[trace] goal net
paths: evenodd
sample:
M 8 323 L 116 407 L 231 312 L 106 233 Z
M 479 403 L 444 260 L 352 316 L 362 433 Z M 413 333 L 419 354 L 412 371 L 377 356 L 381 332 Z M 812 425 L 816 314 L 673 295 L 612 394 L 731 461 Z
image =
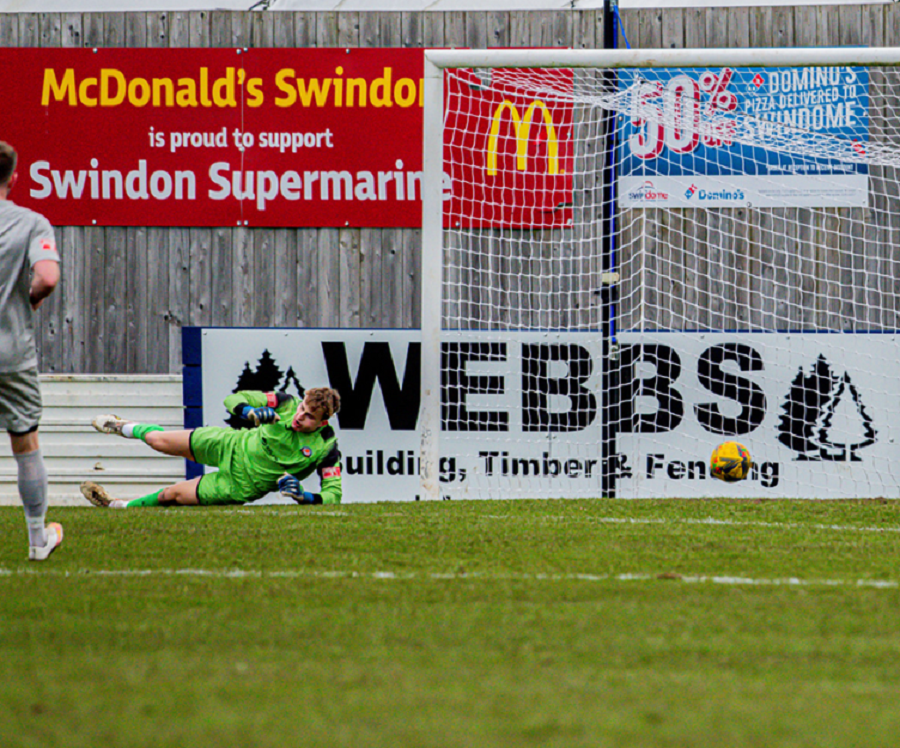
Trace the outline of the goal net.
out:
M 503 52 L 427 53 L 423 316 L 423 477 L 432 495 L 454 498 L 576 497 L 900 497 L 900 371 L 900 205 L 898 107 L 900 103 L 900 50 L 743 50 L 528 53 Z M 755 463 L 747 481 L 725 484 L 710 477 L 708 458 L 717 444 L 731 439 L 748 447 Z

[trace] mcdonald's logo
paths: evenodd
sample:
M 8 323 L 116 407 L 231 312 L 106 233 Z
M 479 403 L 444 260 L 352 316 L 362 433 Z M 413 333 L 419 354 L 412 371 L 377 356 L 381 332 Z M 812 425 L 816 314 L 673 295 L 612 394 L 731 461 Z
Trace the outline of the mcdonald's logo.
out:
M 500 126 L 505 111 L 509 111 L 514 126 L 516 141 L 516 167 L 518 171 L 525 171 L 527 166 L 529 137 L 535 111 L 540 109 L 543 115 L 543 123 L 546 129 L 547 147 L 547 175 L 559 175 L 558 139 L 551 114 L 547 106 L 543 101 L 535 100 L 526 109 L 524 118 L 520 117 L 518 108 L 508 100 L 504 100 L 494 111 L 487 146 L 487 176 L 494 176 L 497 172 L 497 155 Z

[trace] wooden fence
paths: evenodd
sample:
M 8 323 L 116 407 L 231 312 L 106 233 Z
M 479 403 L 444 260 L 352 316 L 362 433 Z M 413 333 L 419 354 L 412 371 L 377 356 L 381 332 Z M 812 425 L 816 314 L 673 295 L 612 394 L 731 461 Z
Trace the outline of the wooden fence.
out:
M 163 373 L 180 371 L 180 326 L 187 325 L 290 327 L 416 327 L 419 321 L 420 231 L 393 229 L 333 229 L 60 227 L 64 282 L 40 313 L 40 369 L 55 373 Z M 603 40 L 601 11 L 523 12 L 211 12 L 169 13 L 88 13 L 0 14 L 0 45 L 7 47 L 553 47 L 594 48 Z M 624 31 L 634 48 L 685 47 L 889 46 L 900 42 L 900 11 L 893 5 L 820 6 L 711 9 L 623 10 Z

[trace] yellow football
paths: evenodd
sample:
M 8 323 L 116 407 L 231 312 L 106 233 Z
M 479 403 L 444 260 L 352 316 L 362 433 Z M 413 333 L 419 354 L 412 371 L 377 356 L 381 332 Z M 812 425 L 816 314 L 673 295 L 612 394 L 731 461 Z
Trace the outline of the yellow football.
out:
M 712 476 L 726 482 L 736 482 L 744 479 L 749 475 L 752 465 L 752 460 L 748 448 L 737 442 L 729 441 L 723 443 L 716 447 L 712 454 L 710 462 L 710 470 Z

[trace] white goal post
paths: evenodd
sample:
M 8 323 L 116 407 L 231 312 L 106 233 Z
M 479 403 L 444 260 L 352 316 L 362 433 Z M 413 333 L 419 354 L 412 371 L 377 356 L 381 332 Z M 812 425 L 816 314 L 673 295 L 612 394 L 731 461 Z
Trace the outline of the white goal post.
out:
M 422 296 L 421 480 L 425 498 L 709 497 L 716 496 L 812 498 L 900 497 L 900 59 L 900 48 L 808 48 L 800 49 L 604 50 L 425 50 Z M 755 461 L 749 479 L 731 485 L 712 480 L 707 467 L 712 448 L 729 439 L 747 445 Z

